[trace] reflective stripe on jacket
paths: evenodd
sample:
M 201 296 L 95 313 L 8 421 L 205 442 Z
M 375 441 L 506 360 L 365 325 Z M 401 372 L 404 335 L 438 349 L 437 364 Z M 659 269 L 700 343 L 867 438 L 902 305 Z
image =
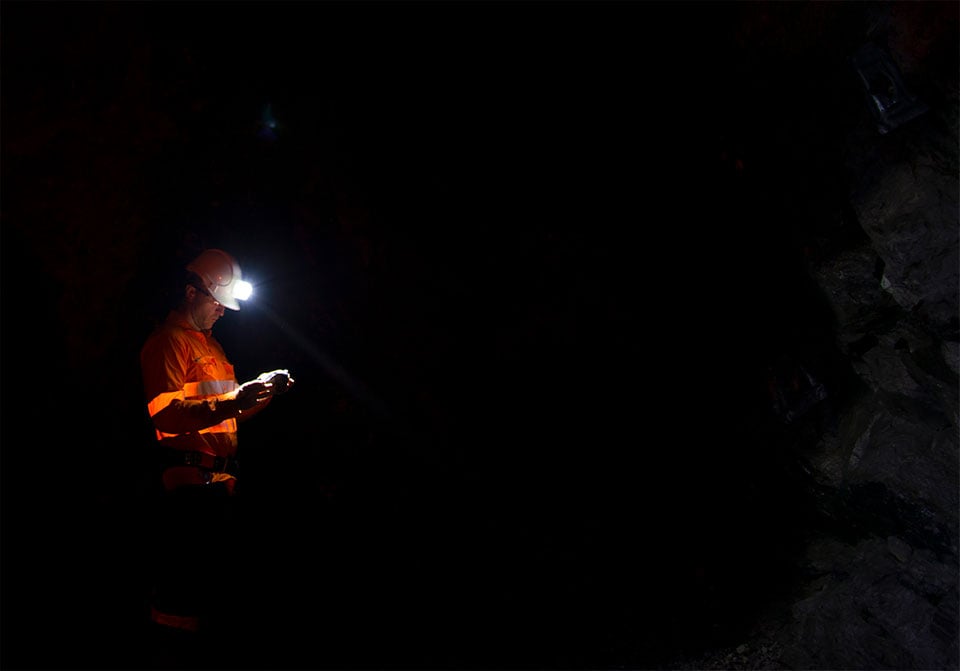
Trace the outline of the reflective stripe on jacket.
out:
M 148 412 L 154 424 L 157 438 L 162 444 L 179 449 L 194 450 L 218 456 L 234 456 L 237 444 L 237 420 L 231 416 L 226 416 L 218 402 L 231 396 L 239 386 L 232 366 L 219 343 L 210 332 L 193 329 L 186 320 L 172 311 L 161 326 L 148 338 L 141 351 L 141 367 Z

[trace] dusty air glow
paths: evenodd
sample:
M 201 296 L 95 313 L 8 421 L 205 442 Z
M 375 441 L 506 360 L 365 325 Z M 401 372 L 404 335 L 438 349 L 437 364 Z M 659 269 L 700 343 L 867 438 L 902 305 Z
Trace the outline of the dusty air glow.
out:
M 238 281 L 235 286 L 233 293 L 235 298 L 239 300 L 247 300 L 252 294 L 252 285 L 245 281 Z

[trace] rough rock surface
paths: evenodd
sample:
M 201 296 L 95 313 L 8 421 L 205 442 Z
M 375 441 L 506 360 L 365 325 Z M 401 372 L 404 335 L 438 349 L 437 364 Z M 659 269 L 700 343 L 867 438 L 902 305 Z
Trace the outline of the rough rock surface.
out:
M 815 231 L 806 269 L 834 316 L 833 339 L 852 371 L 843 396 L 828 384 L 822 398 L 790 419 L 806 427 L 781 444 L 807 481 L 814 508 L 797 591 L 758 619 L 752 633 L 740 644 L 679 663 L 680 668 L 731 669 L 954 669 L 960 664 L 958 606 L 958 514 L 960 499 L 958 460 L 958 195 L 956 61 L 937 76 L 927 50 L 906 47 L 904 34 L 921 29 L 914 14 L 899 5 L 877 15 L 878 26 L 905 77 L 935 101 L 929 112 L 883 136 L 867 123 L 848 129 L 843 167 L 849 186 L 843 213 L 828 207 L 812 215 L 806 230 Z

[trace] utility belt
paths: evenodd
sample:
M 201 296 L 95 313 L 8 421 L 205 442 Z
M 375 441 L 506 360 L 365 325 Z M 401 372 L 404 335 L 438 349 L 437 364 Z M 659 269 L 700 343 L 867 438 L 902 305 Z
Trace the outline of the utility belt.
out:
M 196 467 L 210 472 L 225 473 L 236 476 L 239 469 L 239 464 L 236 457 L 230 457 L 216 456 L 197 451 L 180 450 L 167 447 L 159 447 L 159 462 L 162 469 L 180 466 L 189 466 Z

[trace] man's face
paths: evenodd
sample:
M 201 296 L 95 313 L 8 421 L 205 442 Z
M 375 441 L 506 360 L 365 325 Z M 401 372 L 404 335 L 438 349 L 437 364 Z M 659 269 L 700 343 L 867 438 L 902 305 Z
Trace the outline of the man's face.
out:
M 190 284 L 187 289 L 188 313 L 190 320 L 198 330 L 211 330 L 214 324 L 225 312 L 225 308 L 206 291 Z

